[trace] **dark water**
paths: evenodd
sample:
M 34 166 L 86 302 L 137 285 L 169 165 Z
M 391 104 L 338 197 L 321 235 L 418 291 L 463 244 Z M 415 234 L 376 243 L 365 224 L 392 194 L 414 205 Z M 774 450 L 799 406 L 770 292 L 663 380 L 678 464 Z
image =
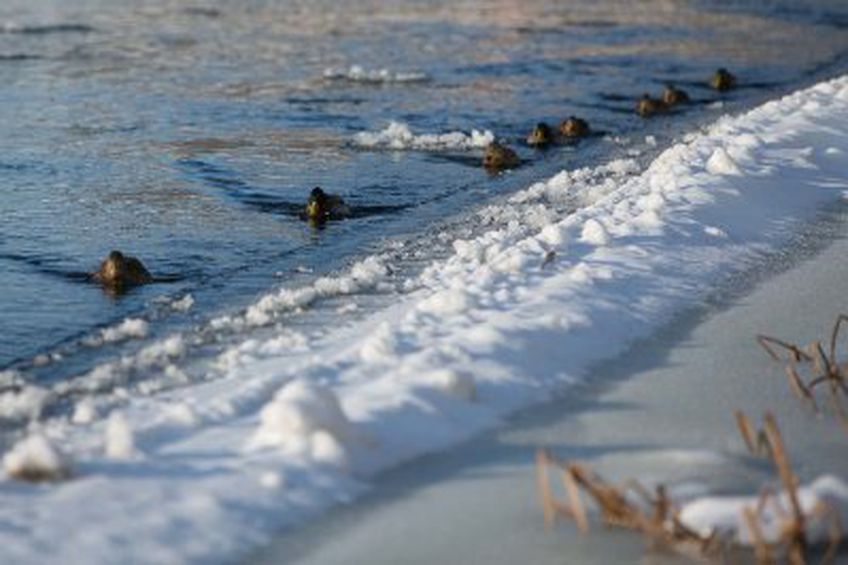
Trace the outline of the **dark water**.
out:
M 82 345 L 87 336 L 131 316 L 150 321 L 150 341 L 177 331 L 202 333 L 208 319 L 240 309 L 281 284 L 298 285 L 316 274 L 343 269 L 351 260 L 385 248 L 389 240 L 416 241 L 460 223 L 474 207 L 567 168 L 593 166 L 627 151 L 603 136 L 543 152 L 519 148 L 526 165 L 510 174 L 490 177 L 479 166 L 481 151 L 367 151 L 350 143 L 356 132 L 383 130 L 391 119 L 405 123 L 417 133 L 489 130 L 517 147 L 533 124 L 580 114 L 598 130 L 653 152 L 702 123 L 844 71 L 848 46 L 848 4 L 842 1 L 792 2 L 370 2 L 226 1 L 3 0 L 0 13 L 0 369 L 15 369 L 27 379 L 44 382 L 69 378 L 141 347 L 137 341 L 95 348 Z M 114 298 L 85 277 L 113 247 L 141 257 L 161 282 Z M 358 217 L 316 230 L 298 219 L 309 190 L 317 184 L 345 196 Z M 646 91 L 657 93 L 668 80 L 688 89 L 695 102 L 683 112 L 647 122 L 633 115 L 633 100 Z M 351 67 L 422 73 L 427 80 L 381 82 L 326 78 L 325 70 Z M 717 66 L 727 66 L 743 79 L 741 88 L 721 97 L 706 88 L 706 80 Z M 197 339 L 197 357 L 216 353 L 215 344 L 246 339 L 247 334 Z M 167 307 L 167 301 L 191 294 L 195 305 L 186 313 Z M 423 264 L 441 251 L 421 244 L 411 264 Z M 33 358 L 52 354 L 53 362 L 36 368 Z M 645 135 L 655 136 L 657 149 L 645 145 Z

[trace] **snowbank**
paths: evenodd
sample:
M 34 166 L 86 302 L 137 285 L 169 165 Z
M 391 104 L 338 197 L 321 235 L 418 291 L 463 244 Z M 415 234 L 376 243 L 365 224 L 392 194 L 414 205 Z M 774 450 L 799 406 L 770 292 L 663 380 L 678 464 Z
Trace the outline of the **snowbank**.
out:
M 320 510 L 359 494 L 375 472 L 430 451 L 442 449 L 494 425 L 505 414 L 539 401 L 583 378 L 589 365 L 620 352 L 635 339 L 649 335 L 678 311 L 700 299 L 718 280 L 785 241 L 801 221 L 843 198 L 848 185 L 848 77 L 834 80 L 762 106 L 742 116 L 727 118 L 667 149 L 644 171 L 632 159 L 562 173 L 478 212 L 490 228 L 476 237 L 455 242 L 453 255 L 431 265 L 405 286 L 411 291 L 387 309 L 308 343 L 288 329 L 268 328 L 268 343 L 252 340 L 224 352 L 221 377 L 150 396 L 125 394 L 121 408 L 133 451 L 145 454 L 116 466 L 103 451 L 104 436 L 123 446 L 120 425 L 110 424 L 110 406 L 79 404 L 78 425 L 58 418 L 44 424 L 48 437 L 59 437 L 81 469 L 97 469 L 45 490 L 0 492 L 0 519 L 15 518 L 15 529 L 0 530 L 0 555 L 8 561 L 57 562 L 70 553 L 89 563 L 107 562 L 119 552 L 128 561 L 176 562 L 222 560 L 266 540 L 275 529 L 302 521 Z M 277 314 L 306 307 L 317 298 L 378 288 L 389 267 L 372 257 L 350 273 L 261 298 L 240 320 L 222 320 L 229 327 L 269 323 Z M 185 352 L 178 335 L 65 387 L 77 396 L 107 383 L 120 386 L 133 371 L 179 375 L 172 366 Z
M 485 148 L 495 140 L 494 134 L 489 130 L 484 131 L 472 130 L 470 134 L 462 132 L 452 132 L 440 134 L 414 134 L 408 125 L 398 122 L 392 121 L 385 129 L 378 132 L 359 132 L 353 138 L 353 142 L 356 146 L 373 149 L 412 150 L 432 151 L 465 150 Z

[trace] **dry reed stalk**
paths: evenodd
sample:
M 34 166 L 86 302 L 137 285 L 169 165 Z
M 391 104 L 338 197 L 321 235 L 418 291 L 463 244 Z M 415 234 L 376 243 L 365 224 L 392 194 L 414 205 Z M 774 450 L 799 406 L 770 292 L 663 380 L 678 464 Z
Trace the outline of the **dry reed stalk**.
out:
M 813 394 L 814 390 L 820 385 L 828 385 L 830 405 L 844 427 L 848 430 L 848 413 L 843 404 L 844 397 L 848 396 L 848 363 L 839 363 L 837 356 L 837 344 L 844 323 L 848 322 L 848 315 L 840 314 L 837 318 L 831 332 L 827 352 L 820 341 L 815 341 L 804 347 L 799 346 L 773 337 L 762 335 L 757 336 L 757 341 L 771 358 L 785 363 L 785 371 L 793 391 L 800 398 L 811 405 L 818 412 L 818 405 Z M 799 367 L 803 364 L 809 368 L 810 378 L 806 384 L 799 371 Z M 778 354 L 779 349 L 785 350 L 787 355 L 785 359 Z
M 793 565 L 804 565 L 807 561 L 809 546 L 807 535 L 808 517 L 818 517 L 828 520 L 830 541 L 826 556 L 835 556 L 842 538 L 842 529 L 838 513 L 833 506 L 827 503 L 820 503 L 809 516 L 804 514 L 798 492 L 799 481 L 792 468 L 782 435 L 773 412 L 767 412 L 764 419 L 764 425 L 757 438 L 764 438 L 768 454 L 778 473 L 783 491 L 789 503 L 788 510 L 784 508 L 775 492 L 769 489 L 762 492 L 755 508 L 745 508 L 743 512 L 758 563 L 776 563 L 775 554 L 779 552 L 785 555 L 786 561 Z M 765 540 L 761 527 L 763 514 L 770 501 L 780 521 L 780 536 L 777 542 L 770 543 Z M 751 448 L 754 428 L 749 419 L 741 412 L 737 412 L 737 422 L 744 441 Z
M 636 480 L 615 486 L 582 464 L 561 462 L 548 452 L 541 450 L 537 453 L 537 474 L 546 527 L 552 526 L 560 515 L 573 519 L 584 534 L 589 530 L 588 514 L 580 494 L 585 492 L 596 504 L 606 525 L 638 531 L 654 546 L 689 554 L 694 549 L 699 557 L 715 558 L 726 555 L 730 544 L 715 531 L 705 535 L 690 529 L 679 518 L 679 509 L 668 495 L 665 487 L 660 485 L 652 492 Z M 777 421 L 773 413 L 767 411 L 762 429 L 757 429 L 743 412 L 736 410 L 735 415 L 739 431 L 749 450 L 755 454 L 766 454 L 775 466 L 789 507 L 785 508 L 778 495 L 772 489 L 764 489 L 755 506 L 742 508 L 743 516 L 757 563 L 762 565 L 776 563 L 781 558 L 793 565 L 806 565 L 809 552 L 807 533 L 809 518 L 827 519 L 830 539 L 824 563 L 830 562 L 837 554 L 842 535 L 842 527 L 838 512 L 830 503 L 821 502 L 808 516 L 804 513 L 798 493 L 799 481 L 793 470 Z M 778 520 L 780 532 L 778 541 L 768 542 L 763 529 L 764 513 L 770 503 Z M 550 469 L 558 470 L 568 502 L 557 501 L 551 487 Z M 641 505 L 627 495 L 632 493 L 641 498 Z
M 746 415 L 742 411 L 738 410 L 734 412 L 738 429 L 748 449 L 751 454 L 763 456 L 768 455 L 768 450 L 769 446 L 767 436 L 763 430 L 757 430 Z
M 540 492 L 546 525 L 554 522 L 557 516 L 561 515 L 573 519 L 582 533 L 589 532 L 588 514 L 580 493 L 585 492 L 596 504 L 601 512 L 603 522 L 608 526 L 624 528 L 640 532 L 656 547 L 668 548 L 686 553 L 694 549 L 699 556 L 715 556 L 724 548 L 724 542 L 713 532 L 704 536 L 685 526 L 679 518 L 679 510 L 673 503 L 664 486 L 660 485 L 652 492 L 636 481 L 632 481 L 620 486 L 609 483 L 588 468 L 579 464 L 561 462 L 545 451 L 537 453 L 537 465 L 547 469 L 537 469 Z M 567 499 L 567 503 L 555 499 L 551 488 L 548 467 L 559 471 Z M 645 504 L 640 505 L 627 496 L 631 493 L 638 495 Z

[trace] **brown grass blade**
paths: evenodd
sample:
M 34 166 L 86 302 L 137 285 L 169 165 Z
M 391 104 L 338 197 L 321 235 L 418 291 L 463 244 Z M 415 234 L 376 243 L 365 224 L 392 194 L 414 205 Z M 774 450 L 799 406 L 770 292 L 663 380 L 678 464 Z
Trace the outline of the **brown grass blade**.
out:
M 553 527 L 556 516 L 556 507 L 550 487 L 550 482 L 548 468 L 550 461 L 549 457 L 546 451 L 540 449 L 537 452 L 536 462 L 538 487 L 543 512 L 545 528 L 549 530 Z
M 577 483 L 572 473 L 568 470 L 562 470 L 562 479 L 569 501 L 571 513 L 578 527 L 582 534 L 587 534 L 589 530 L 589 525 L 586 511 L 582 501 Z
M 759 517 L 755 511 L 751 508 L 744 508 L 743 513 L 747 526 L 750 532 L 756 558 L 758 563 L 762 565 L 776 563 L 770 547 L 766 542 L 761 529 L 759 521 Z
M 775 351 L 774 347 L 779 347 L 785 349 L 791 354 L 790 359 L 797 362 L 804 361 L 809 361 L 813 359 L 797 346 L 773 337 L 760 334 L 756 338 L 758 342 L 774 360 L 781 361 L 781 357 Z
M 765 417 L 765 432 L 771 448 L 771 455 L 779 474 L 782 485 L 789 499 L 792 513 L 791 531 L 793 534 L 790 540 L 790 557 L 799 551 L 803 554 L 806 547 L 805 524 L 805 518 L 800 504 L 797 490 L 798 486 L 798 481 L 792 469 L 788 455 L 774 414 L 769 411 Z
M 736 410 L 734 413 L 738 429 L 742 438 L 751 454 L 757 454 L 759 445 L 755 428 L 748 417 L 740 410 Z
M 814 373 L 820 375 L 830 375 L 830 362 L 824 351 L 820 341 L 816 340 L 809 345 L 808 348 L 813 361 Z
M 838 338 L 843 322 L 848 321 L 848 317 L 844 314 L 840 314 L 835 321 L 830 340 L 830 360 L 832 365 L 837 364 L 836 355 L 836 346 Z
M 826 564 L 835 563 L 839 550 L 843 535 L 843 529 L 840 514 L 832 505 L 826 503 L 826 510 L 830 517 L 829 538 L 829 542 L 828 547 L 824 556 L 822 562 Z
M 809 387 L 805 386 L 799 374 L 798 374 L 794 363 L 786 366 L 785 371 L 789 380 L 793 392 L 802 399 L 810 403 L 814 411 L 819 412 L 819 407 Z

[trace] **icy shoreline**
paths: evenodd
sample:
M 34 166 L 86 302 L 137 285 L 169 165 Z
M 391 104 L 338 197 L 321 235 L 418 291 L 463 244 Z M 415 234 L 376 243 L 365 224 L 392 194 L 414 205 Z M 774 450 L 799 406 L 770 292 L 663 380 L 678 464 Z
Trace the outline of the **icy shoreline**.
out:
M 55 419 L 39 430 L 74 460 L 76 477 L 70 482 L 38 488 L 8 480 L 2 483 L 0 517 L 12 526 L 0 532 L 3 558 L 20 562 L 60 561 L 70 554 L 87 563 L 112 561 L 118 555 L 131 562 L 225 561 L 267 540 L 271 533 L 361 492 L 372 474 L 411 458 L 455 444 L 497 424 L 501 416 L 539 401 L 585 377 L 585 367 L 623 351 L 631 341 L 654 332 L 679 309 L 702 297 L 713 283 L 786 239 L 802 220 L 811 218 L 822 206 L 843 198 L 848 182 L 845 166 L 848 143 L 848 78 L 843 77 L 764 105 L 740 117 L 727 118 L 669 148 L 642 173 L 631 160 L 563 173 L 480 212 L 507 223 L 473 240 L 454 242 L 455 256 L 431 266 L 409 286 L 417 289 L 393 307 L 311 345 L 288 340 L 243 346 L 229 356 L 227 378 L 145 398 L 129 397 L 122 411 L 134 448 L 126 457 L 108 458 L 103 450 L 115 441 L 109 415 L 94 412 L 79 425 Z M 556 211 L 563 200 L 581 204 L 574 215 Z M 272 353 L 259 360 L 253 353 L 265 346 Z

